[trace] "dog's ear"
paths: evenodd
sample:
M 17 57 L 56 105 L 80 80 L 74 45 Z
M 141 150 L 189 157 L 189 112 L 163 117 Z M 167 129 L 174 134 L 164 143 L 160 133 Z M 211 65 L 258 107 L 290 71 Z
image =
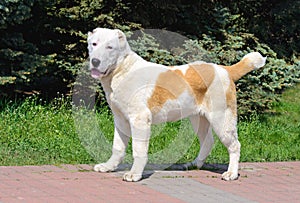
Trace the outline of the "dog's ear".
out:
M 126 40 L 126 36 L 125 35 L 121 30 L 117 29 L 114 30 L 117 32 L 119 40 Z
M 126 37 L 124 33 L 120 30 L 119 29 L 115 29 L 116 32 L 118 37 L 119 41 L 120 48 L 125 48 L 126 46 Z
M 93 36 L 93 32 L 88 32 L 87 42 L 88 46 L 88 48 L 87 46 L 89 54 L 92 52 L 91 39 L 92 34 Z
M 91 32 L 89 30 L 88 35 L 88 41 L 90 37 L 95 33 L 97 28 L 95 29 Z

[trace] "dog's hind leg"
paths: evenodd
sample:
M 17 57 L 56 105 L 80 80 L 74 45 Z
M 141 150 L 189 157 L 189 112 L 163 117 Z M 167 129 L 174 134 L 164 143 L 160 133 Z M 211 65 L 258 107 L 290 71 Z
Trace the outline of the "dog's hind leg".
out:
M 113 145 L 112 154 L 109 160 L 105 163 L 98 164 L 94 166 L 94 170 L 98 172 L 108 172 L 113 171 L 116 169 L 123 159 L 125 155 L 126 148 L 130 137 L 124 133 L 116 127 L 115 126 Z
M 198 155 L 196 159 L 191 163 L 187 165 L 189 168 L 190 164 L 192 166 L 197 166 L 195 167 L 200 168 L 202 167 L 212 148 L 214 143 L 214 141 L 212 133 L 212 128 L 210 124 L 207 119 L 203 116 L 197 116 L 199 115 L 190 117 L 190 121 L 196 134 L 198 135 L 200 144 L 200 150 Z
M 211 123 L 213 127 L 214 130 L 218 136 L 220 140 L 227 149 L 229 154 L 229 163 L 228 170 L 222 174 L 222 179 L 227 180 L 234 180 L 238 178 L 238 167 L 240 155 L 240 148 L 241 146 L 239 140 L 238 142 L 237 125 L 237 119 L 235 113 L 229 108 L 225 110 L 224 116 L 217 116 L 213 118 Z

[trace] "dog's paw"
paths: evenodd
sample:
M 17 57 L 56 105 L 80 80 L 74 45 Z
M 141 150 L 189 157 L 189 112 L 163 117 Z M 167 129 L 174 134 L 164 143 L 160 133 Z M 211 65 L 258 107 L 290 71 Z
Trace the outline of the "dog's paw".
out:
M 130 172 L 128 172 L 123 175 L 123 180 L 129 182 L 134 182 L 138 181 L 142 179 L 142 174 L 137 174 Z
M 229 181 L 238 179 L 238 173 L 235 173 L 228 171 L 224 172 L 222 175 L 222 179 L 226 181 Z
M 114 169 L 110 167 L 105 163 L 100 163 L 102 164 L 98 164 L 94 166 L 94 171 L 99 172 L 109 172 L 114 170 Z
M 191 163 L 192 167 L 195 167 L 199 169 L 202 168 L 203 164 L 204 166 L 204 161 L 202 161 L 195 159 L 197 160 L 195 160 Z

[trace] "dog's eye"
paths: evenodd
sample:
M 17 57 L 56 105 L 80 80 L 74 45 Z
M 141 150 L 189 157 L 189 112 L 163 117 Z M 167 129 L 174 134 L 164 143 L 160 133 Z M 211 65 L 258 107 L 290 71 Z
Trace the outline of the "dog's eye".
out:
M 97 46 L 97 43 L 93 42 L 95 43 L 92 43 L 93 46 Z
M 112 46 L 108 46 L 105 48 L 109 49 L 113 49 L 113 47 Z

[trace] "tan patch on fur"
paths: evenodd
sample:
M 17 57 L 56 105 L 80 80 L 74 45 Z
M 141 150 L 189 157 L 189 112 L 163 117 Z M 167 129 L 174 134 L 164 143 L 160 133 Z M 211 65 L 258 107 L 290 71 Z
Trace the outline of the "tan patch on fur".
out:
M 182 75 L 181 71 L 177 70 L 174 71 L 170 70 L 160 74 L 157 80 L 156 85 L 151 97 L 148 100 L 148 106 L 151 111 L 155 108 L 161 108 L 168 99 L 172 100 L 177 98 L 186 88 L 186 82 L 182 79 Z
M 189 84 L 195 96 L 197 103 L 200 104 L 202 103 L 203 99 L 208 88 L 212 82 L 215 76 L 215 71 L 213 66 L 209 64 L 201 64 L 199 65 L 190 65 L 190 67 L 186 72 L 185 76 L 184 76 L 186 80 Z
M 231 109 L 232 112 L 234 116 L 237 116 L 237 109 L 236 96 L 236 92 L 235 85 L 233 81 L 231 81 L 229 86 L 226 92 L 226 100 L 228 108 Z
M 167 100 L 173 100 L 179 97 L 179 96 L 184 90 L 188 89 L 194 94 L 197 104 L 201 104 L 208 88 L 212 82 L 215 76 L 214 67 L 209 64 L 194 64 L 190 65 L 185 74 L 185 75 L 178 69 L 174 70 L 170 70 L 166 72 L 160 74 L 157 80 L 156 85 L 151 97 L 148 100 L 148 106 L 153 112 L 153 109 L 157 108 L 156 112 L 162 107 Z
M 223 66 L 228 72 L 232 80 L 235 81 L 239 80 L 242 76 L 246 75 L 248 72 L 252 71 L 254 67 L 251 65 L 251 61 L 248 61 L 250 60 L 246 58 L 231 66 Z

